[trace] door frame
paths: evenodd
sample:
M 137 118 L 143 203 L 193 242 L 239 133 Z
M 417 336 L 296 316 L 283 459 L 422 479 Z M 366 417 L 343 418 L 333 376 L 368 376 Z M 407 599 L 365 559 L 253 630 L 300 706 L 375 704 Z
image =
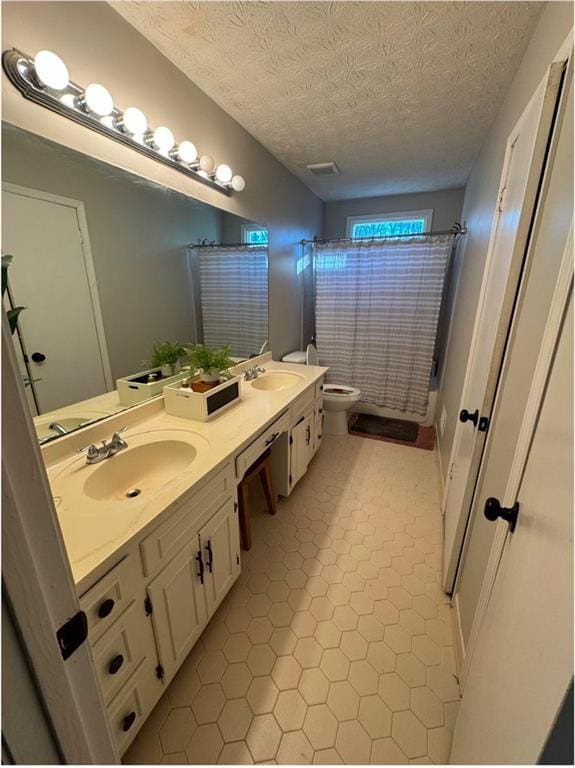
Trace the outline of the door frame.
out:
M 75 211 L 80 237 L 86 275 L 101 362 L 105 384 L 108 391 L 114 390 L 115 384 L 112 375 L 107 342 L 98 290 L 98 284 L 94 264 L 90 240 L 85 206 L 83 201 L 65 197 L 7 182 L 2 182 L 2 191 L 11 193 L 71 208 Z
M 3 529 L 2 562 L 2 578 L 16 627 L 27 654 L 42 700 L 41 705 L 47 712 L 64 762 L 75 764 L 115 764 L 119 762 L 103 700 L 97 680 L 89 643 L 85 642 L 65 661 L 56 638 L 56 631 L 81 609 L 44 465 L 26 398 L 6 317 L 3 312 L 2 323 L 2 378 L 3 398 L 2 421 L 2 525 Z
M 573 286 L 574 267 L 573 262 L 574 237 L 572 220 L 565 246 L 536 365 L 506 487 L 501 503 L 505 507 L 512 507 L 517 498 L 525 466 L 537 424 L 566 308 Z M 480 631 L 489 603 L 509 531 L 509 524 L 499 519 L 496 523 L 496 528 L 486 568 L 460 675 L 460 684 L 463 690 L 469 672 Z
M 529 268 L 530 251 L 537 222 L 537 213 L 541 206 L 549 171 L 549 160 L 556 145 L 555 126 L 565 100 L 565 87 L 558 92 L 552 106 L 554 116 L 549 134 L 539 137 L 539 147 L 535 144 L 532 157 L 536 157 L 538 151 L 545 154 L 541 173 L 535 178 L 528 179 L 524 200 L 529 206 L 529 213 L 521 217 L 519 227 L 524 227 L 523 246 L 517 247 L 518 238 L 511 258 L 507 282 L 503 296 L 497 334 L 491 358 L 491 362 L 483 402 L 480 409 L 482 416 L 487 416 L 492 423 L 495 410 L 497 392 L 510 330 L 512 326 L 519 291 Z M 482 312 L 501 211 L 500 207 L 504 194 L 507 169 L 514 137 L 535 94 L 549 81 L 554 66 L 558 73 L 558 79 L 563 78 L 563 84 L 568 81 L 568 70 L 572 65 L 571 53 L 573 34 L 571 30 L 546 70 L 509 135 L 500 179 L 477 310 L 458 412 L 464 405 L 464 394 L 468 386 L 470 374 L 470 361 L 478 344 L 479 320 Z M 443 577 L 444 589 L 455 596 L 461 574 L 461 566 L 467 550 L 474 496 L 482 468 L 482 460 L 489 435 L 489 429 L 480 441 L 476 439 L 468 480 L 466 492 L 460 512 L 458 526 L 461 536 L 461 546 L 454 553 L 450 564 L 446 566 Z M 458 440 L 454 438 L 449 460 L 447 479 L 444 487 L 441 508 L 445 516 L 450 484 L 450 477 L 458 446 Z M 446 581 L 452 583 L 451 589 L 447 589 Z M 543 102 L 542 110 L 550 107 Z

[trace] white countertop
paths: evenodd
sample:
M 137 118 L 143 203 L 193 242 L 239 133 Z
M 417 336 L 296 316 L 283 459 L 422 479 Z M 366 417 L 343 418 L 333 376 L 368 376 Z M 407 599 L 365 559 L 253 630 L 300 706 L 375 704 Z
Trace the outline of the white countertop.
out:
M 104 565 L 115 557 L 137 536 L 153 525 L 199 483 L 228 462 L 289 407 L 292 402 L 326 373 L 327 368 L 283 363 L 267 360 L 263 364 L 267 371 L 292 371 L 303 377 L 301 382 L 288 389 L 276 391 L 260 391 L 242 379 L 240 388 L 241 398 L 238 404 L 206 423 L 169 415 L 163 409 L 163 398 L 158 398 L 135 407 L 47 444 L 42 449 L 53 493 L 56 493 L 57 477 L 65 472 L 76 477 L 75 487 L 58 488 L 55 503 L 74 578 L 81 592 L 95 570 L 105 572 Z M 194 461 L 171 481 L 149 493 L 145 499 L 125 499 L 94 502 L 77 490 L 83 485 L 81 473 L 88 474 L 115 457 L 94 465 L 85 465 L 85 456 L 76 454 L 77 449 L 90 443 L 110 438 L 112 433 L 126 424 L 128 428 L 122 436 L 130 444 L 130 438 L 141 444 L 146 432 L 173 431 L 192 433 L 200 448 Z

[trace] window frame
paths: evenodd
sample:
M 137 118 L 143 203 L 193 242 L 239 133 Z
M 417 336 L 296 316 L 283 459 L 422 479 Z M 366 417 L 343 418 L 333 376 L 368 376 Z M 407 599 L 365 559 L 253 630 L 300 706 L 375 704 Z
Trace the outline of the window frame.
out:
M 355 224 L 387 221 L 424 219 L 425 223 L 424 228 L 424 232 L 431 232 L 434 209 L 424 209 L 420 210 L 414 210 L 399 212 L 389 212 L 378 214 L 372 214 L 346 217 L 346 237 L 353 239 L 360 239 L 353 237 L 353 229 Z
M 269 233 L 268 228 L 264 226 L 252 225 L 241 225 L 242 238 L 242 242 L 247 245 L 254 245 L 269 246 Z M 268 234 L 268 242 L 264 243 L 250 243 L 248 238 L 249 232 L 259 232 L 262 231 L 266 231 Z

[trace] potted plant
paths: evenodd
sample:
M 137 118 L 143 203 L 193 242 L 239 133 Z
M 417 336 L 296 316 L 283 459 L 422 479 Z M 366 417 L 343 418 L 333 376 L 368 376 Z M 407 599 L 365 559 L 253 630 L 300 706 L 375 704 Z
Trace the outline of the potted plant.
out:
M 188 350 L 188 361 L 192 370 L 199 370 L 201 380 L 206 383 L 220 382 L 222 372 L 234 366 L 235 362 L 230 358 L 231 350 L 231 346 L 225 346 L 220 349 L 212 349 L 201 344 L 198 344 Z
M 150 367 L 157 368 L 161 368 L 162 377 L 168 377 L 174 375 L 180 371 L 180 361 L 187 355 L 187 350 L 181 343 L 168 341 L 162 342 L 156 341 L 153 346 L 152 351 L 152 356 L 149 362 Z

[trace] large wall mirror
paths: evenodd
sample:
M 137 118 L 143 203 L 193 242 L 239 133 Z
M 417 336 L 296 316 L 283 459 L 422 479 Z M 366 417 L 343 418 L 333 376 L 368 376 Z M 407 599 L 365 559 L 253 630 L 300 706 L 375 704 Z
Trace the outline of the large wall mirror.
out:
M 2 216 L 3 258 L 8 281 L 3 298 L 5 309 L 24 306 L 12 337 L 39 441 L 47 441 L 161 393 L 166 380 L 179 373 L 185 357 L 160 366 L 163 353 L 170 357 L 166 342 L 187 347 L 200 343 L 217 348 L 228 345 L 235 360 L 244 360 L 266 348 L 268 336 L 268 277 L 267 230 L 254 222 L 244 220 L 5 123 L 2 128 L 3 200 Z

